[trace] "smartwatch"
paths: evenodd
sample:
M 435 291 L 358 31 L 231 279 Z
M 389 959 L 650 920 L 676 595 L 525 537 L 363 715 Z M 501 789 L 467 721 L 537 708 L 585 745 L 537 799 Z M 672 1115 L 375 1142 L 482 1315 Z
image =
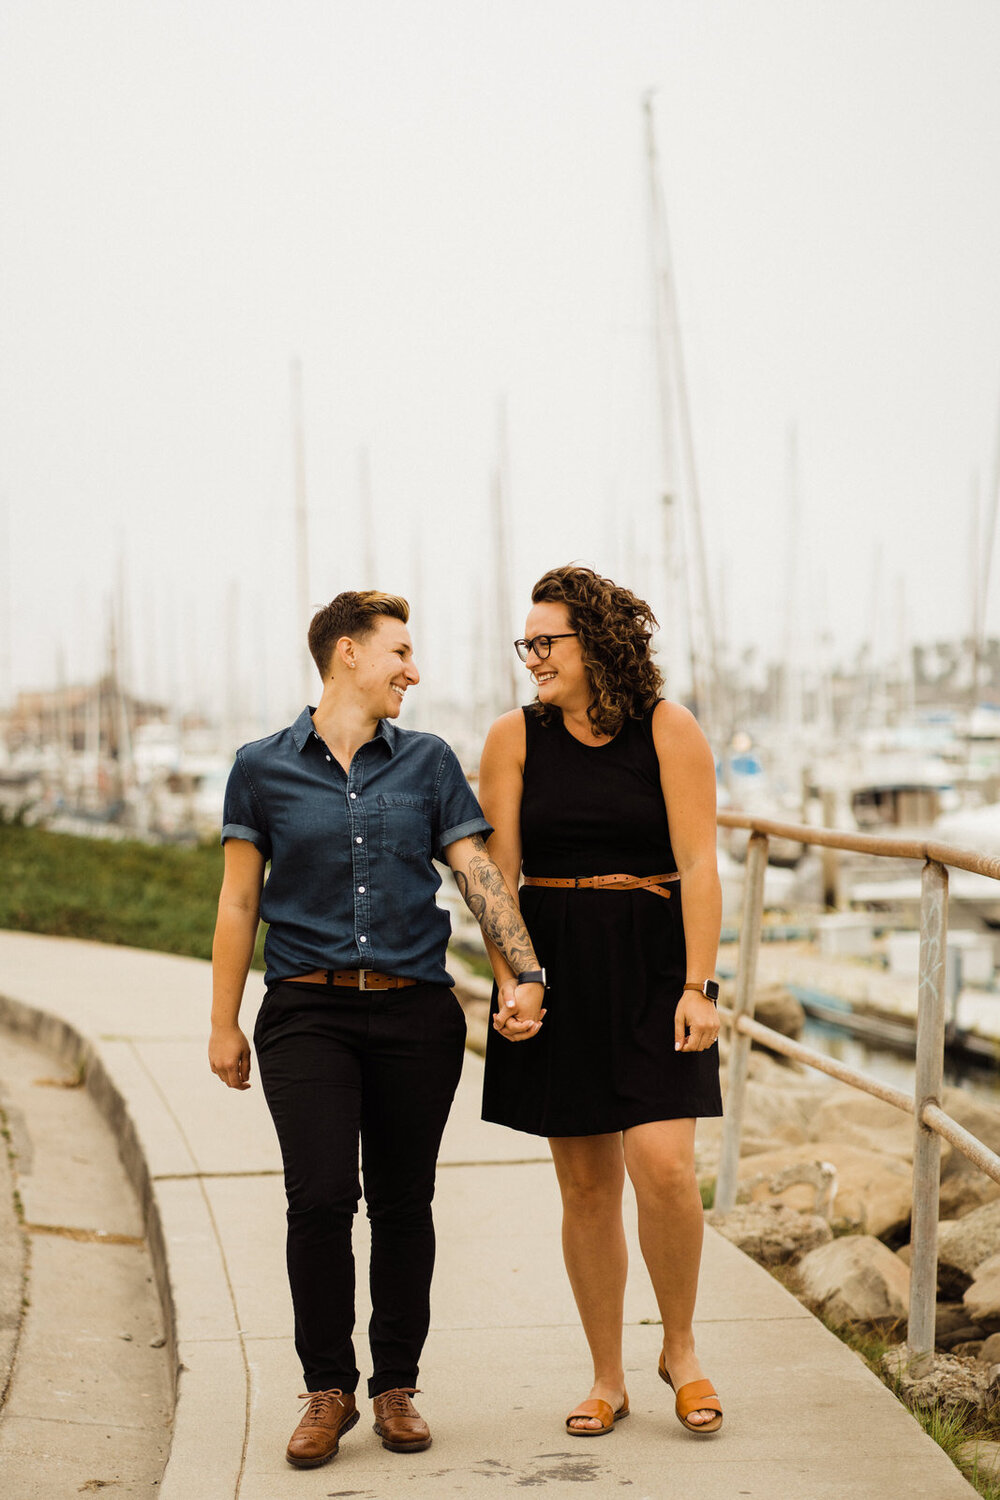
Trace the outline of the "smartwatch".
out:
M 713 979 L 708 979 L 703 982 L 686 982 L 683 990 L 696 990 L 715 1005 L 718 1001 L 720 989 L 718 982 Z
M 515 976 L 518 985 L 532 983 L 541 984 L 544 988 L 547 983 L 544 967 L 539 969 L 523 971 Z

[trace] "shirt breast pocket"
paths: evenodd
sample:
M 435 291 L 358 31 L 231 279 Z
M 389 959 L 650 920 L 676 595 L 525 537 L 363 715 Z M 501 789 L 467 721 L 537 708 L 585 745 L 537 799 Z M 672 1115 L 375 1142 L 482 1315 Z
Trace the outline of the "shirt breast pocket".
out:
M 427 864 L 432 858 L 432 848 L 429 800 L 411 795 L 378 795 L 380 849 L 412 864 Z

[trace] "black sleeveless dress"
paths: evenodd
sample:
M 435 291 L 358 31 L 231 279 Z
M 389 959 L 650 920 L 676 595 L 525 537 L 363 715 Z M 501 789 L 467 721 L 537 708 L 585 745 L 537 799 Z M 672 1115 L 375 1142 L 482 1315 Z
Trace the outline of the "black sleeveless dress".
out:
M 717 1046 L 700 1053 L 677 1053 L 674 1048 L 674 1013 L 686 976 L 680 885 L 674 882 L 668 900 L 644 890 L 521 888 L 520 908 L 549 981 L 544 1024 L 535 1039 L 513 1045 L 489 1027 L 482 1118 L 541 1136 L 571 1136 L 610 1133 L 662 1119 L 721 1115 Z M 652 709 L 641 719 L 629 719 L 615 738 L 602 746 L 584 747 L 559 722 L 546 727 L 531 707 L 525 709 L 526 751 L 521 819 L 522 866 L 525 876 L 651 875 L 675 870 L 652 730 Z

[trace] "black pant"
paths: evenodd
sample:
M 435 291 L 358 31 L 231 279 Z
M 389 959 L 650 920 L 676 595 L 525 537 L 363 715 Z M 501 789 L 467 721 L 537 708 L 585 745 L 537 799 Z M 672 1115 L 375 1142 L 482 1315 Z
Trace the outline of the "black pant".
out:
M 351 1228 L 361 1194 L 358 1160 L 359 1137 L 367 1212 L 371 1225 L 370 1287 L 373 1310 L 368 1332 L 373 1366 L 368 1395 L 416 1385 L 419 1358 L 429 1325 L 429 1291 L 436 1249 L 431 1209 L 439 1144 L 462 1069 L 466 1019 L 450 988 L 427 983 L 385 992 L 282 982 L 270 987 L 256 1023 L 254 1042 L 263 1089 L 281 1146 L 288 1206 L 287 1263 L 295 1316 L 295 1341 L 308 1390 L 355 1390 L 359 1377 L 353 1345 L 355 1278 Z

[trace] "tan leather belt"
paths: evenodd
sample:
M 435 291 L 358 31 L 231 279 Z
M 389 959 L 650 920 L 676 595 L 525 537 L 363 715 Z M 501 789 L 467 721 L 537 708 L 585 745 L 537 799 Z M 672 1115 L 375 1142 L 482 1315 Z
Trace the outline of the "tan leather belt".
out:
M 628 890 L 642 889 L 659 896 L 669 899 L 671 892 L 663 887 L 663 882 L 674 882 L 680 879 L 679 871 L 669 873 L 638 877 L 627 874 L 611 874 L 588 877 L 524 877 L 523 885 L 556 888 L 582 888 Z
M 319 984 L 356 988 L 363 991 L 395 989 L 414 985 L 419 982 L 412 978 L 386 974 L 370 969 L 351 969 L 336 971 L 314 971 L 307 974 L 289 976 L 280 982 L 295 982 Z

